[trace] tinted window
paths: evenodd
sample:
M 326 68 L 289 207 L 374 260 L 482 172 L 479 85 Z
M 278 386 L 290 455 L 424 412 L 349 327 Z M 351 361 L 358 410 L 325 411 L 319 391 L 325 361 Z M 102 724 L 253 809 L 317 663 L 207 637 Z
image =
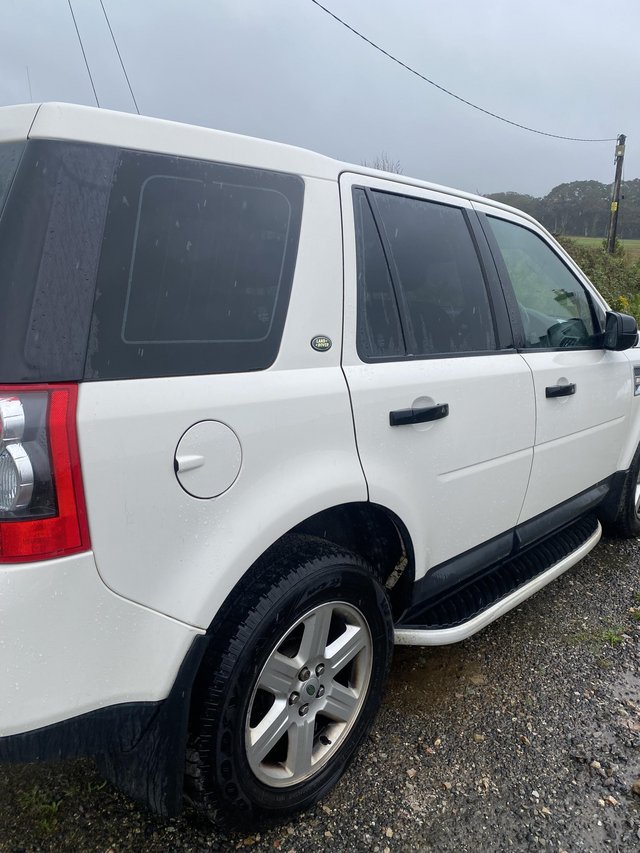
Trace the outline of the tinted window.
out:
M 12 181 L 25 143 L 13 143 L 4 143 L 0 144 L 0 212 L 1 214 L 5 199 Z
M 599 345 L 599 329 L 594 322 L 591 300 L 583 286 L 563 262 L 541 238 L 522 226 L 494 217 L 486 217 L 495 237 L 515 293 L 524 329 L 526 348 L 566 348 Z
M 405 354 L 405 350 L 395 297 L 387 263 L 375 222 L 364 191 L 360 189 L 353 189 L 355 215 L 358 289 L 358 314 L 357 347 L 359 354 L 364 357 L 391 357 Z
M 86 371 L 90 379 L 241 371 L 268 368 L 278 353 L 295 263 L 302 207 L 303 180 L 290 175 L 172 157 L 125 151 L 120 153 L 108 210 Z
M 440 354 L 494 350 L 496 345 L 491 312 L 482 271 L 464 214 L 461 209 L 424 200 L 375 191 L 372 195 L 380 217 L 391 256 L 392 267 L 407 324 L 405 335 L 409 352 L 416 355 Z
M 0 222 L 0 297 L 2 301 L 2 324 L 0 332 L 0 379 L 7 382 L 30 381 L 76 380 L 82 379 L 105 212 L 115 160 L 114 150 L 97 146 L 36 140 L 28 142 L 8 194 Z M 8 163 L 14 162 L 15 154 L 9 154 Z

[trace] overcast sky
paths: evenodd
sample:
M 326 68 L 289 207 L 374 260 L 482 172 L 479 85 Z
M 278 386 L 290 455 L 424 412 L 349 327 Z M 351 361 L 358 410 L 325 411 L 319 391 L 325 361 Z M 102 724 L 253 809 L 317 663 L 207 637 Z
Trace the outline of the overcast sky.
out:
M 371 161 L 384 150 L 407 174 L 484 194 L 508 189 L 542 196 L 559 183 L 584 179 L 612 182 L 614 143 L 581 143 L 550 139 L 517 129 L 473 110 L 411 75 L 350 33 L 308 0 L 103 0 L 141 113 L 289 142 L 352 162 Z M 364 34 L 437 83 L 495 113 L 551 133 L 584 137 L 628 136 L 624 177 L 640 177 L 640 48 L 640 3 L 636 0 L 618 0 L 614 5 L 592 0 L 350 0 L 323 0 L 323 4 Z M 53 100 L 96 104 L 66 0 L 0 0 L 0 104 Z M 134 111 L 134 107 L 98 0 L 71 0 L 101 107 Z

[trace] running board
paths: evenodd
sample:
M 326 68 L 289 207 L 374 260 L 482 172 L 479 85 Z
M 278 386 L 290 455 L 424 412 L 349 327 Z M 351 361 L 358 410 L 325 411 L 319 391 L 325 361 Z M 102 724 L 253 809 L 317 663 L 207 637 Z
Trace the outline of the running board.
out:
M 451 644 L 465 640 L 520 604 L 584 558 L 596 545 L 601 538 L 602 530 L 600 523 L 592 515 L 588 521 L 594 530 L 586 539 L 582 536 L 582 544 L 547 568 L 538 572 L 531 579 L 487 606 L 466 620 L 454 625 L 439 626 L 427 623 L 427 626 L 415 625 L 399 627 L 395 630 L 395 643 L 400 645 L 426 646 Z M 508 569 L 518 561 L 528 560 L 529 556 L 538 549 L 534 548 L 526 554 L 503 566 L 499 570 Z M 544 542 L 539 546 L 542 557 L 550 552 L 549 542 Z M 473 590 L 473 584 L 461 592 L 461 597 L 468 599 Z M 425 616 L 429 615 L 433 616 L 438 605 L 425 610 Z M 574 536 L 577 532 L 574 527 L 569 530 Z M 484 582 L 486 577 L 481 579 L 478 583 Z M 578 524 L 584 526 L 586 520 Z

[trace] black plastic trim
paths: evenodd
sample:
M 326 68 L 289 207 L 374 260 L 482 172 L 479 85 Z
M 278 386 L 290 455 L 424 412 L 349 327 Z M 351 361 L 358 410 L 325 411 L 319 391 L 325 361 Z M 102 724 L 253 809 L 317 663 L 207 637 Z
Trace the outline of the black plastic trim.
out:
M 563 385 L 547 386 L 545 389 L 545 394 L 546 398 L 554 398 L 575 395 L 576 391 L 576 383 L 569 383 L 571 384 Z
M 129 750 L 135 746 L 161 706 L 162 702 L 135 702 L 106 707 L 50 725 L 22 733 L 0 737 L 0 763 L 15 763 L 45 761 L 93 755 L 109 749 Z
M 449 412 L 449 404 L 438 404 L 433 406 L 396 410 L 389 412 L 389 420 L 390 426 L 397 426 L 423 423 L 441 419 L 448 416 Z
M 593 536 L 598 528 L 598 519 L 593 513 L 581 517 L 533 546 L 517 553 L 509 559 L 493 566 L 464 581 L 460 581 L 452 588 L 431 596 L 426 600 L 410 609 L 401 619 L 398 627 L 407 628 L 440 630 L 462 625 L 494 605 L 507 596 L 529 583 L 572 554 Z
M 553 537 L 563 529 L 600 507 L 607 508 L 611 493 L 614 489 L 621 490 L 619 483 L 624 481 L 624 472 L 618 472 L 600 483 L 526 522 L 484 543 L 430 569 L 428 573 L 414 584 L 411 606 L 402 614 L 399 624 L 405 625 L 425 608 L 425 604 L 437 597 L 453 594 L 456 590 L 481 576 L 498 570 L 500 566 L 531 548 Z
M 188 717 L 192 685 L 209 641 L 209 635 L 198 635 L 193 641 L 183 661 L 168 697 L 160 702 L 135 702 L 106 707 L 35 730 L 0 738 L 0 763 L 29 762 L 96 755 L 101 773 L 120 790 L 160 815 L 173 816 L 181 810 Z
M 580 516 L 594 510 L 603 503 L 610 491 L 613 480 L 612 476 L 591 488 L 518 526 L 515 530 L 515 541 L 518 548 L 523 549 L 544 538 L 548 535 L 568 524 Z

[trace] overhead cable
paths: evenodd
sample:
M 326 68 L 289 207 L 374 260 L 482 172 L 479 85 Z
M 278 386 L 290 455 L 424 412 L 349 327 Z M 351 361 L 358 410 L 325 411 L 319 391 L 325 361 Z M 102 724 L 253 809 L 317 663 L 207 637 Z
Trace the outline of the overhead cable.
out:
M 99 0 L 104 16 L 110 32 L 111 36 L 123 73 L 135 107 L 137 114 L 140 115 L 140 111 L 125 67 L 119 48 L 104 5 L 103 0 Z
M 85 51 L 76 20 L 72 5 L 70 0 L 68 0 L 68 5 L 70 10 L 77 36 L 80 46 L 89 78 L 97 106 L 100 107 L 100 105 L 93 79 L 90 68 Z
M 544 131 L 516 122 L 482 107 L 458 95 L 432 80 L 395 56 L 375 42 L 364 35 L 317 0 L 311 0 L 311 2 L 356 36 L 409 72 L 425 82 L 466 105 L 498 120 L 526 131 L 552 138 L 570 141 L 593 143 L 615 142 L 617 138 L 586 138 L 567 136 Z

